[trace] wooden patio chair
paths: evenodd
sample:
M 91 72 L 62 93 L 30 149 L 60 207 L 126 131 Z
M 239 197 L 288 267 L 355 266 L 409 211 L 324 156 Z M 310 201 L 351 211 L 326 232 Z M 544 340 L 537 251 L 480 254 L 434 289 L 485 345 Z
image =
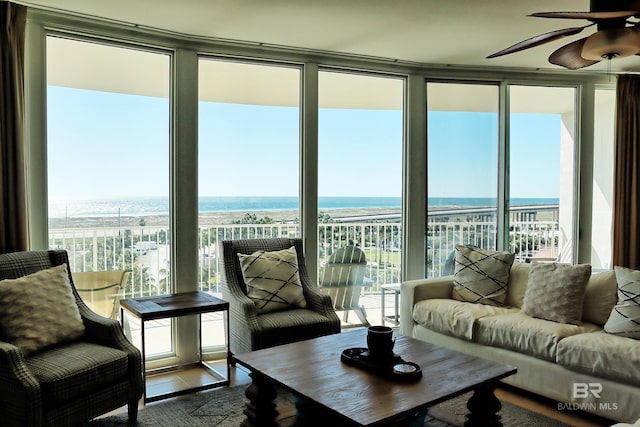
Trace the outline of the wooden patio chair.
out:
M 124 294 L 125 287 L 131 271 L 125 270 L 112 270 L 110 271 L 74 272 L 72 274 L 75 286 L 83 300 L 93 311 L 102 316 L 118 320 L 120 316 L 120 310 L 119 303 Z
M 341 248 L 332 254 L 324 267 L 324 272 L 320 281 L 320 288 L 322 292 L 328 294 L 331 298 L 335 311 L 343 311 L 343 321 L 348 324 L 348 313 L 353 310 L 361 324 L 348 325 L 344 327 L 370 326 L 364 306 L 359 303 L 360 298 L 363 288 L 371 283 L 365 276 L 366 270 L 366 258 L 364 252 L 356 246 L 350 245 Z

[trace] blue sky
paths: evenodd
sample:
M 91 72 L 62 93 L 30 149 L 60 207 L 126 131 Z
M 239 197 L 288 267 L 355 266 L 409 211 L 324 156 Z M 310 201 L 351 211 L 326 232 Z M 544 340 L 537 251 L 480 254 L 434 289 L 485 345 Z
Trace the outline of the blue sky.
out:
M 167 99 L 81 90 L 49 86 L 48 96 L 49 194 L 52 199 L 72 199 L 149 196 L 167 196 L 169 187 L 169 108 Z M 298 195 L 299 129 L 299 113 L 298 108 L 206 103 L 201 103 L 199 143 L 199 191 L 202 196 L 293 196 Z M 319 196 L 401 196 L 402 138 L 402 116 L 400 111 L 324 109 L 319 114 Z M 495 113 L 459 113 L 433 112 L 429 115 L 429 192 L 432 197 L 495 197 L 497 117 Z M 558 197 L 560 116 L 513 114 L 512 119 L 512 197 Z
M 428 118 L 429 157 L 428 162 L 428 189 L 430 197 L 496 197 L 497 165 L 498 117 L 497 113 L 476 112 L 430 112 Z M 513 198 L 559 198 L 560 150 L 561 119 L 559 115 L 545 114 L 516 114 L 511 114 L 511 129 L 510 164 L 511 174 L 510 189 Z

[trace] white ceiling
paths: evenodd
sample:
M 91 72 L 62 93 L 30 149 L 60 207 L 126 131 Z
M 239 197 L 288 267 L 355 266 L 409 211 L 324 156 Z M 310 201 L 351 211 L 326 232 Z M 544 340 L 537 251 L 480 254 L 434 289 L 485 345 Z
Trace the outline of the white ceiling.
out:
M 488 66 L 564 70 L 547 62 L 548 55 L 562 45 L 595 32 L 591 27 L 581 34 L 499 58 L 484 59 L 490 54 L 524 39 L 556 29 L 585 25 L 587 21 L 527 17 L 530 13 L 548 11 L 588 11 L 589 0 L 288 0 L 27 0 L 13 0 L 28 6 L 92 16 L 189 35 L 243 41 L 386 58 L 425 64 L 449 64 L 465 66 Z M 611 72 L 640 72 L 640 56 L 611 61 Z M 606 60 L 583 70 L 589 72 L 608 72 Z M 565 71 L 572 73 L 584 71 Z

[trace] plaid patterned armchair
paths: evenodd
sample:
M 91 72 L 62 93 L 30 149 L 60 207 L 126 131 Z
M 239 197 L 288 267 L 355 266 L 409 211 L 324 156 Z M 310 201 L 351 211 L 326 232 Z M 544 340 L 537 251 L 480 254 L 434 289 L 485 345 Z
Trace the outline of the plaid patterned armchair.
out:
M 306 268 L 301 238 L 271 238 L 261 239 L 231 240 L 222 242 L 223 276 L 222 296 L 230 305 L 230 351 L 237 354 L 341 332 L 340 320 L 333 307 L 330 297 L 320 292 L 317 286 L 310 282 Z M 277 251 L 287 249 L 293 246 L 297 253 L 298 272 L 307 304 L 306 308 L 291 308 L 286 310 L 263 313 L 258 312 L 255 302 L 247 296 L 247 288 L 237 254 L 251 254 L 257 251 Z
M 69 272 L 71 286 L 85 331 L 81 338 L 69 343 L 46 348 L 25 356 L 18 346 L 6 342 L 0 327 L 0 425 L 10 426 L 78 425 L 127 404 L 130 421 L 136 420 L 138 401 L 142 397 L 143 383 L 141 352 L 126 339 L 119 322 L 102 317 L 91 311 L 79 297 Z M 0 255 L 0 279 L 15 279 L 57 266 L 68 263 L 68 255 L 65 250 L 49 251 L 27 251 Z

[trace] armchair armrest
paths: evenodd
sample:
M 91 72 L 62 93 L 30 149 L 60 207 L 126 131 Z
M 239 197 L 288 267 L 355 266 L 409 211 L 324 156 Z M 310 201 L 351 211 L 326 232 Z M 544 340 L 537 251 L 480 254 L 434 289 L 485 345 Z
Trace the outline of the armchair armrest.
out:
M 249 297 L 245 295 L 236 283 L 223 282 L 222 291 L 222 298 L 229 303 L 229 320 L 230 324 L 228 327 L 231 335 L 230 340 L 230 351 L 233 353 L 240 353 L 251 350 L 252 337 L 259 333 L 260 329 L 260 325 L 257 319 L 257 312 L 255 304 Z
M 23 425 L 34 426 L 42 424 L 42 412 L 41 389 L 40 384 L 32 374 L 25 363 L 24 357 L 20 349 L 12 344 L 0 341 L 0 414 L 4 414 L 2 419 L 10 425 L 16 425 L 24 423 Z
M 79 304 L 78 306 L 80 311 L 81 317 L 85 326 L 85 340 L 94 343 L 122 350 L 128 353 L 138 352 L 137 348 L 127 339 L 121 326 L 117 320 L 103 317 L 90 310 L 88 307 Z
M 324 294 L 317 288 L 309 286 L 304 286 L 304 295 L 308 305 L 309 309 L 319 313 L 328 318 L 335 320 L 340 325 L 340 320 L 335 312 L 331 298 L 328 294 Z
M 451 297 L 453 286 L 453 276 L 442 276 L 444 277 L 431 278 L 406 281 L 401 283 L 400 314 L 400 334 L 408 336 L 412 336 L 412 331 L 415 324 L 412 315 L 414 305 L 420 301 L 428 299 L 445 299 Z
M 241 315 L 251 323 L 257 325 L 257 312 L 254 301 L 250 299 L 247 295 L 243 293 L 237 285 L 231 286 L 227 283 L 223 283 L 222 292 L 223 299 L 229 302 L 231 313 L 235 312 Z
M 84 340 L 97 344 L 118 349 L 127 353 L 128 357 L 128 371 L 131 378 L 135 378 L 135 384 L 132 390 L 132 398 L 138 398 L 142 395 L 144 383 L 142 354 L 126 337 L 121 325 L 117 320 L 103 317 L 90 310 L 84 303 L 79 303 L 78 307 L 85 326 L 85 331 Z

